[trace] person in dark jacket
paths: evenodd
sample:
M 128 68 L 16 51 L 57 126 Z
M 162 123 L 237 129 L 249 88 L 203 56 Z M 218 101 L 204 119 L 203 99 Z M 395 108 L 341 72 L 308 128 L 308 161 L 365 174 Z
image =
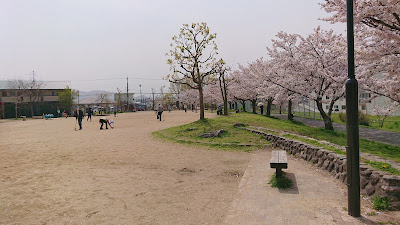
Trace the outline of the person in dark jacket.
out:
M 91 122 L 91 119 L 93 112 L 91 108 L 88 109 L 88 114 L 87 121 L 90 119 Z
M 75 111 L 76 118 L 78 121 L 79 126 L 79 130 L 83 129 L 82 128 L 82 120 L 84 116 L 83 111 L 78 108 L 76 112 Z

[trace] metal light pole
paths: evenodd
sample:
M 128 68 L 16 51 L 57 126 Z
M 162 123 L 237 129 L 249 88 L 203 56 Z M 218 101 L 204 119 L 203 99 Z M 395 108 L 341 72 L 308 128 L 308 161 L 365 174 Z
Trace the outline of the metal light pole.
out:
M 360 208 L 360 184 L 359 161 L 359 137 L 358 114 L 358 84 L 355 78 L 354 53 L 354 36 L 353 13 L 353 0 L 347 0 L 347 34 L 348 56 L 348 79 L 346 82 L 346 128 L 347 144 L 346 148 L 347 166 L 347 175 L 348 197 L 348 214 L 354 217 L 361 217 Z

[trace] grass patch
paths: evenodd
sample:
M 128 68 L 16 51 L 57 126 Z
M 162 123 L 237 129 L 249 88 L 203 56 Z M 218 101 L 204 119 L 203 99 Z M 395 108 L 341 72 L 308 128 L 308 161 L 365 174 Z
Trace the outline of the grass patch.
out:
M 293 187 L 293 183 L 290 179 L 286 177 L 284 172 L 282 172 L 282 176 L 280 177 L 276 177 L 276 175 L 273 175 L 268 183 L 271 184 L 271 187 L 282 189 L 289 189 Z
M 338 154 L 341 154 L 346 155 L 346 152 L 342 150 L 326 144 L 322 143 L 319 142 L 315 140 L 311 140 L 303 137 L 296 136 L 296 135 L 287 134 L 283 136 L 288 138 L 301 141 L 305 143 L 307 143 L 313 145 L 317 147 L 321 147 L 327 150 L 329 150 Z
M 396 116 L 388 117 L 385 119 L 384 124 L 382 128 L 379 127 L 378 116 L 368 115 L 366 115 L 369 120 L 369 126 L 359 125 L 364 127 L 377 129 L 396 132 L 400 132 L 400 116 Z M 310 112 L 311 113 L 306 112 L 305 114 L 302 112 L 295 112 L 294 115 L 298 117 L 309 118 L 311 119 L 322 120 L 322 119 L 319 113 L 315 112 L 316 113 Z M 332 113 L 331 116 L 332 121 L 336 123 L 345 124 L 345 123 L 341 121 L 339 117 L 339 113 Z
M 262 146 L 270 143 L 260 137 L 256 134 L 233 127 L 234 124 L 241 123 L 257 127 L 262 127 L 274 130 L 278 132 L 283 131 L 313 138 L 319 140 L 324 140 L 331 143 L 342 146 L 346 146 L 346 137 L 345 133 L 336 131 L 329 131 L 322 128 L 316 128 L 307 126 L 300 122 L 295 122 L 277 119 L 250 113 L 238 113 L 227 116 L 220 116 L 214 119 L 207 119 L 203 121 L 198 121 L 188 124 L 176 127 L 169 128 L 161 131 L 164 135 L 172 140 L 183 139 L 189 141 L 200 141 L 219 144 L 228 143 L 237 143 L 257 145 Z M 380 143 L 363 139 L 360 139 L 359 147 L 361 152 L 368 153 L 398 162 L 400 162 L 400 147 Z M 222 129 L 226 130 L 227 134 L 217 138 L 201 138 L 200 134 L 206 133 L 212 131 L 219 130 Z M 187 128 L 197 127 L 195 130 L 187 131 Z M 337 151 L 332 149 L 330 145 L 327 149 L 333 151 Z
M 390 199 L 387 197 L 383 197 L 383 198 L 379 196 L 375 196 L 372 200 L 373 206 L 374 209 L 379 210 L 388 210 L 390 206 Z
M 372 167 L 377 169 L 381 171 L 387 172 L 393 175 L 400 175 L 400 171 L 399 171 L 395 168 L 393 168 L 390 164 L 382 162 L 374 161 L 365 160 L 364 162 Z

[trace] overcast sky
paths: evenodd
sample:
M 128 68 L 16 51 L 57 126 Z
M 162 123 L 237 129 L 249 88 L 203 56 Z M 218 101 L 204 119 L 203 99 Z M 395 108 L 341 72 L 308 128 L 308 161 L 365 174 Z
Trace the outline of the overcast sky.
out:
M 266 47 L 271 45 L 271 40 L 278 31 L 306 35 L 319 25 L 326 29 L 333 29 L 338 32 L 345 32 L 345 24 L 332 25 L 317 19 L 328 15 L 317 4 L 323 0 L 288 0 L 284 1 L 268 0 L 204 0 L 200 1 L 180 0 L 149 0 L 145 1 L 121 0 L 1 0 L 0 4 L 0 79 L 31 79 L 34 70 L 36 79 L 47 80 L 71 80 L 72 88 L 84 91 L 95 90 L 104 90 L 116 92 L 117 88 L 126 90 L 126 77 L 129 76 L 129 91 L 139 92 L 139 84 L 142 84 L 142 93 L 151 92 L 151 88 L 159 90 L 162 85 L 169 86 L 168 82 L 160 80 L 170 72 L 165 55 L 169 50 L 172 36 L 178 34 L 182 23 L 206 22 L 213 33 L 217 33 L 217 43 L 220 55 L 231 67 L 236 68 L 238 63 L 245 64 L 261 57 L 267 57 Z

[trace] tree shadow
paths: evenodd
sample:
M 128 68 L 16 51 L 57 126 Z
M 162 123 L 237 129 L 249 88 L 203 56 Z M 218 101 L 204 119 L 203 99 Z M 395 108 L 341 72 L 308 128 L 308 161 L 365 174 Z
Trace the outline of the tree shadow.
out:
M 295 175 L 296 174 L 291 173 L 287 173 L 286 171 L 285 176 L 288 178 L 293 182 L 293 184 L 292 188 L 286 189 L 279 189 L 280 194 L 281 193 L 288 194 L 299 194 L 299 192 L 297 182 Z

